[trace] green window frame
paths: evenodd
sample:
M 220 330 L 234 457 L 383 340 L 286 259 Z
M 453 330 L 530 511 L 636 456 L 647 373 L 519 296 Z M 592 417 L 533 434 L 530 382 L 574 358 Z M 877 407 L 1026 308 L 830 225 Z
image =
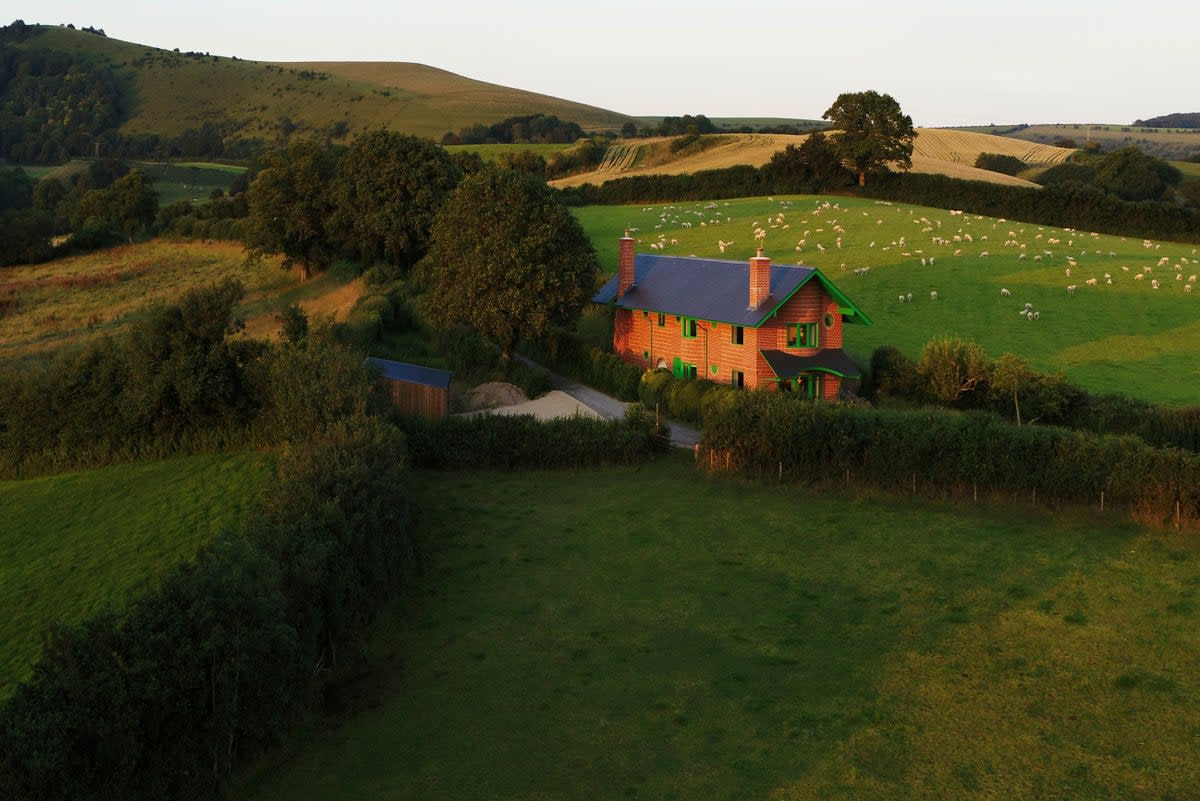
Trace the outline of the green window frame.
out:
M 681 326 L 682 338 L 687 339 L 693 339 L 697 337 L 698 331 L 697 318 L 681 317 Z
M 732 326 L 731 343 L 735 345 L 744 345 L 744 326 L 736 325 Z
M 818 323 L 805 322 L 788 324 L 786 328 L 787 332 L 786 347 L 791 348 L 818 348 Z
M 696 365 L 684 362 L 682 365 L 683 378 L 690 380 L 695 380 L 698 375 L 698 370 Z

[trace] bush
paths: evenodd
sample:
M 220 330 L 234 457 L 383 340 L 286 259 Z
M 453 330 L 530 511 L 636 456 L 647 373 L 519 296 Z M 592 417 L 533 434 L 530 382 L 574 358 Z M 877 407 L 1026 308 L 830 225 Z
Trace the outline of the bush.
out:
M 975 162 L 975 167 L 1014 176 L 1029 166 L 1020 159 L 1011 155 L 991 153 L 980 153 Z
M 1103 435 L 1046 426 L 1013 426 L 990 414 L 933 410 L 909 411 L 872 409 L 799 400 L 776 393 L 757 391 L 736 395 L 708 420 L 700 443 L 700 458 L 709 469 L 739 471 L 763 477 L 782 476 L 812 483 L 843 479 L 844 473 L 876 486 L 905 492 L 915 486 L 923 493 L 959 494 L 973 485 L 981 490 L 1020 493 L 1034 492 L 1044 501 L 1096 503 L 1103 491 L 1108 504 L 1123 507 L 1138 519 L 1160 525 L 1175 521 L 1200 525 L 1200 455 L 1169 447 L 1154 447 L 1135 437 Z
M 103 616 L 53 632 L 36 670 L 0 711 L 0 798 L 15 799 L 119 798 L 123 800 L 212 797 L 239 764 L 280 740 L 286 729 L 319 703 L 319 686 L 336 662 L 336 650 L 394 593 L 411 558 L 403 477 L 404 449 L 399 431 L 375 419 L 355 414 L 307 435 L 283 452 L 276 477 L 238 533 L 226 533 L 166 577 L 159 589 L 135 601 L 121 617 Z
M 430 421 L 419 418 L 405 418 L 400 424 L 408 436 L 409 452 L 413 466 L 438 469 L 473 469 L 556 468 L 638 463 L 668 446 L 667 429 L 656 430 L 654 416 L 637 406 L 631 406 L 623 420 L 600 420 L 589 417 L 566 418 L 541 422 L 530 416 L 481 415 Z

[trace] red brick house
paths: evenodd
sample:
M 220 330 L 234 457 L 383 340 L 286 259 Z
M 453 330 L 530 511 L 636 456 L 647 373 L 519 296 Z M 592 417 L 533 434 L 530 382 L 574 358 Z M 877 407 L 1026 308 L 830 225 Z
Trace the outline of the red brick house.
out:
M 751 388 L 771 385 L 815 398 L 836 399 L 845 379 L 860 379 L 860 372 L 842 350 L 842 328 L 845 323 L 872 325 L 870 319 L 815 267 L 773 265 L 760 251 L 749 263 L 634 253 L 634 240 L 627 235 L 621 239 L 618 272 L 593 298 L 594 302 L 615 306 L 614 350 L 623 360 L 648 368 L 665 367 L 681 378 L 701 378 Z

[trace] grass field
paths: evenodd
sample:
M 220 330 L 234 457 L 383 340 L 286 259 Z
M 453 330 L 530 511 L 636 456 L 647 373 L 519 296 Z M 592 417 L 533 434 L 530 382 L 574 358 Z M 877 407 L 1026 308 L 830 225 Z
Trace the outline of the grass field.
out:
M 7 268 L 0 277 L 0 359 L 40 358 L 64 347 L 76 347 L 104 334 L 118 334 L 152 304 L 176 302 L 186 291 L 236 277 L 248 291 L 237 313 L 246 320 L 249 334 L 265 337 L 277 327 L 271 318 L 275 311 L 290 303 L 299 303 L 313 313 L 343 314 L 362 291 L 361 283 L 334 269 L 306 282 L 300 282 L 294 271 L 280 270 L 278 259 L 269 258 L 256 263 L 247 262 L 245 250 L 238 243 L 155 240 L 144 244 L 128 245 L 42 264 Z
M 586 207 L 575 210 L 608 273 L 615 271 L 617 241 L 625 228 L 636 229 L 637 252 L 651 252 L 650 244 L 664 241 L 662 254 L 747 260 L 755 253 L 755 226 L 766 230 L 765 251 L 776 263 L 802 263 L 822 269 L 875 323 L 874 327 L 846 326 L 845 348 L 865 361 L 879 344 L 895 345 L 915 358 L 929 339 L 953 334 L 979 343 L 992 358 L 1009 351 L 1025 358 L 1038 370 L 1060 371 L 1092 392 L 1120 392 L 1155 401 L 1177 404 L 1200 404 L 1200 291 L 1186 293 L 1187 278 L 1200 272 L 1200 247 L 1190 244 L 1144 241 L 962 214 L 936 209 L 847 198 L 800 196 L 650 206 Z M 1027 301 L 1041 312 L 1035 324 L 1017 315 Z M 913 293 L 912 303 L 898 303 L 899 295 Z M 871 268 L 867 276 L 853 273 L 860 267 Z M 938 291 L 939 301 L 931 302 L 930 291 Z M 718 241 L 728 243 L 722 255 Z M 1004 287 L 1012 297 L 1000 297 Z
M 681 174 L 740 165 L 761 166 L 769 162 L 772 155 L 788 145 L 799 145 L 806 137 L 802 135 L 756 134 L 716 134 L 703 138 L 719 140 L 716 144 L 696 152 L 689 149 L 674 154 L 670 149 L 671 138 L 667 137 L 620 141 L 611 146 L 605 160 L 595 171 L 553 181 L 554 186 L 567 187 L 590 183 L 594 184 L 621 177 L 656 174 Z M 943 174 L 962 179 L 983 180 L 1006 185 L 1033 186 L 1030 182 L 1019 178 L 973 167 L 975 160 L 983 152 L 1013 155 L 1031 164 L 1049 165 L 1061 162 L 1074 151 L 1009 138 L 956 129 L 919 129 L 914 140 L 913 172 Z
M 970 508 L 753 484 L 698 475 L 683 455 L 650 466 L 558 473 L 458 473 L 420 476 L 429 567 L 406 606 L 385 615 L 369 647 L 366 672 L 335 697 L 342 711 L 245 776 L 231 796 L 248 801 L 343 799 L 840 799 L 1023 798 L 1152 799 L 1189 797 L 1200 769 L 1196 615 L 1200 575 L 1194 538 L 1078 516 L 1051 517 L 1028 509 Z
M 215 189 L 226 191 L 239 174 L 245 172 L 246 167 L 209 163 L 184 163 L 138 162 L 133 165 L 145 170 L 152 180 L 155 189 L 159 194 L 158 202 L 160 209 L 181 200 L 199 203 L 206 201 Z
M 1200 131 L 1193 129 L 1167 129 L 1115 124 L 1046 124 L 1030 126 L 1021 130 L 1012 131 L 1010 126 L 998 129 L 1005 131 L 1004 136 L 1036 142 L 1048 143 L 1064 138 L 1073 140 L 1081 147 L 1088 141 L 1099 142 L 1106 151 L 1128 146 L 1134 146 L 1146 153 L 1169 160 L 1175 160 L 1187 158 L 1200 152 Z
M 241 453 L 178 458 L 164 461 L 122 465 L 69 474 L 0 483 L 0 609 L 0 701 L 10 695 L 17 682 L 27 676 L 40 651 L 42 634 L 53 622 L 78 622 L 100 611 L 119 611 L 127 601 L 221 530 L 234 524 L 241 510 L 267 477 L 271 461 L 263 455 Z

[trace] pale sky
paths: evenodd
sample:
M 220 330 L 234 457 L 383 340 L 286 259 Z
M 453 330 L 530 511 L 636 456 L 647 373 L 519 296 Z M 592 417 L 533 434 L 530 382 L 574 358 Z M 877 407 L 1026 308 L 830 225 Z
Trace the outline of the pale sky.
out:
M 684 115 L 819 118 L 841 92 L 869 90 L 890 93 L 918 126 L 1078 122 L 1122 124 L 1167 113 L 1200 111 L 1200 2 L 1039 0 L 904 2 L 775 2 L 614 0 L 604 3 L 497 0 L 369 2 L 365 0 L 266 2 L 215 0 L 189 4 L 143 0 L 17 0 L 1 21 L 102 27 L 110 37 L 161 47 L 267 61 L 415 61 L 472 78 L 585 103 L 636 116 Z

